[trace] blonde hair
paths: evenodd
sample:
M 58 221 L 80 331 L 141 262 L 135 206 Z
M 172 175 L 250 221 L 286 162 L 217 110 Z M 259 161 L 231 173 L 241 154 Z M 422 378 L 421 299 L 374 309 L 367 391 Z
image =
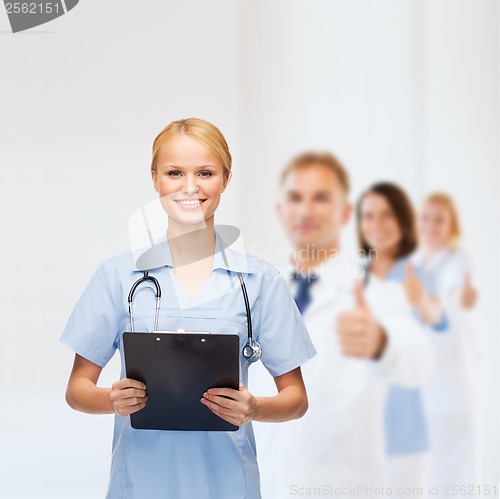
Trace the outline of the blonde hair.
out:
M 280 184 L 282 187 L 289 174 L 299 169 L 311 167 L 317 164 L 323 165 L 332 171 L 339 181 L 339 182 L 347 195 L 350 189 L 350 183 L 348 173 L 343 165 L 336 156 L 328 152 L 306 151 L 292 158 L 286 165 L 282 171 L 280 177 Z
M 229 180 L 231 175 L 232 159 L 227 142 L 219 129 L 211 123 L 198 118 L 189 118 L 171 122 L 160 132 L 154 140 L 152 148 L 152 156 L 151 171 L 156 172 L 158 152 L 162 146 L 175 136 L 181 134 L 185 134 L 197 139 L 206 145 L 215 155 L 221 163 Z
M 431 194 L 426 197 L 424 201 L 424 205 L 432 203 L 440 203 L 445 206 L 449 213 L 450 214 L 451 224 L 450 232 L 448 241 L 452 246 L 456 246 L 459 242 L 461 235 L 461 230 L 459 216 L 457 208 L 455 203 L 451 196 L 445 193 L 441 192 L 437 192 Z

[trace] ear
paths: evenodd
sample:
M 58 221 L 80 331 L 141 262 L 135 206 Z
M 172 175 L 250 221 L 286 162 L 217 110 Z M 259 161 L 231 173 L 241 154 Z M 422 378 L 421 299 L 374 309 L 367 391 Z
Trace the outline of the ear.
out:
M 344 226 L 348 224 L 351 218 L 353 210 L 353 206 L 350 202 L 346 202 L 343 209 L 342 218 L 342 226 Z
M 277 201 L 275 205 L 275 211 L 278 218 L 281 222 L 283 219 L 283 206 L 281 201 Z
M 151 174 L 154 187 L 155 191 L 158 192 L 159 192 L 159 189 L 157 185 L 157 174 L 155 170 L 151 170 Z
M 221 192 L 222 194 L 225 190 L 231 178 L 232 174 L 232 172 L 228 172 L 230 173 L 224 173 L 224 176 L 222 184 Z

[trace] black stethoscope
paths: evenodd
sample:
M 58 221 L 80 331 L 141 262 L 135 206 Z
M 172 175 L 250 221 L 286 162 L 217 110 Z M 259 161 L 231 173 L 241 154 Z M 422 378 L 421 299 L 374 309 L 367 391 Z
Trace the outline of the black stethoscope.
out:
M 251 318 L 251 314 L 248 296 L 244 280 L 240 272 L 237 272 L 239 279 L 244 299 L 246 312 L 248 337 L 247 342 L 243 348 L 242 351 L 243 356 L 250 362 L 256 362 L 261 358 L 262 352 L 260 344 L 253 339 Z M 154 276 L 150 275 L 148 270 L 144 270 L 144 275 L 133 284 L 128 295 L 128 305 L 130 321 L 130 332 L 133 332 L 133 311 L 132 304 L 134 295 L 137 288 L 142 282 L 149 281 L 153 283 L 155 290 L 155 296 L 156 300 L 155 307 L 155 312 L 154 331 L 156 331 L 158 327 L 158 322 L 160 306 L 161 292 L 161 288 L 159 282 Z M 224 250 L 222 250 L 223 255 L 225 260 Z

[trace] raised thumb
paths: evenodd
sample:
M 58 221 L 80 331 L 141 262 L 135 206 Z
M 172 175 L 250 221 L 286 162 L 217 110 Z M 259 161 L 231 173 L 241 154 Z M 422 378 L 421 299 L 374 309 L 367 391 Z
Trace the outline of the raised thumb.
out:
M 406 280 L 408 280 L 414 277 L 414 267 L 412 262 L 410 261 L 406 262 L 405 271 Z

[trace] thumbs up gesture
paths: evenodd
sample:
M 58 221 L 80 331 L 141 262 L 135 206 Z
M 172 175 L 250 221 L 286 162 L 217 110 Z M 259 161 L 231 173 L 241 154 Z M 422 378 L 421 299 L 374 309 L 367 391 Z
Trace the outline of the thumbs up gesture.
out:
M 344 355 L 358 358 L 375 359 L 381 355 L 385 347 L 386 341 L 386 334 L 382 327 L 377 323 L 370 310 L 364 296 L 362 282 L 359 278 L 355 283 L 354 290 L 355 305 L 353 309 L 343 312 L 338 316 L 336 327 L 342 351 Z
M 472 277 L 470 271 L 465 274 L 464 282 L 462 290 L 461 297 L 462 306 L 467 309 L 473 308 L 476 303 L 478 294 L 476 289 L 472 285 Z
M 423 284 L 421 280 L 414 274 L 414 270 L 413 265 L 410 261 L 408 261 L 405 268 L 405 275 L 404 288 L 406 293 L 407 299 L 411 306 L 417 308 L 421 307 L 425 299 L 425 292 Z

